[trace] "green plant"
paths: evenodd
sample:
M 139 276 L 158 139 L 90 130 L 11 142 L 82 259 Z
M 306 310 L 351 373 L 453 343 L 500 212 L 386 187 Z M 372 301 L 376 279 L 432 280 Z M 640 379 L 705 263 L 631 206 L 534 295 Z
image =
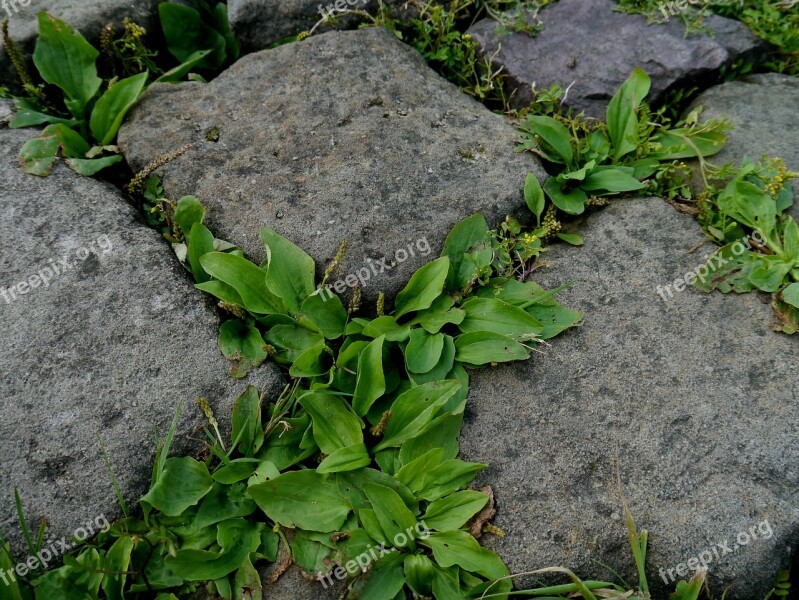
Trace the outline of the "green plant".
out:
M 655 183 L 649 187 L 652 191 L 665 174 L 675 168 L 673 160 L 711 155 L 721 149 L 725 140 L 720 122 L 697 125 L 695 116 L 673 128 L 663 119 L 655 123 L 644 101 L 650 86 L 649 77 L 641 69 L 635 69 L 611 100 L 607 109 L 607 124 L 559 114 L 560 106 L 554 103 L 558 90 L 549 90 L 543 106 L 553 115 L 529 114 L 521 126 L 522 138 L 520 149 L 533 151 L 554 165 L 559 172 L 546 180 L 542 190 L 556 208 L 570 215 L 582 214 L 588 205 L 601 203 L 603 197 L 645 189 L 645 180 L 650 179 Z M 534 214 L 539 218 L 545 206 L 541 202 Z
M 733 292 L 741 293 L 757 290 L 773 294 L 773 305 L 781 324 L 781 330 L 789 334 L 799 331 L 799 228 L 793 218 L 784 212 L 794 203 L 793 192 L 790 183 L 799 173 L 790 172 L 783 161 L 763 159 L 759 164 L 748 161 L 719 187 L 710 186 L 700 198 L 699 209 L 699 220 L 709 238 L 722 246 L 708 261 L 706 277 L 695 279 L 694 286 L 707 292 L 717 289 L 724 293 Z
M 161 26 L 169 52 L 183 65 L 189 65 L 189 68 L 209 69 L 213 71 L 221 70 L 238 59 L 240 52 L 239 47 L 230 28 L 227 12 L 227 5 L 221 2 L 215 3 L 204 0 L 198 3 L 199 9 L 171 2 L 162 2 L 158 7 Z
M 380 307 L 376 319 L 350 315 L 340 299 L 315 281 L 314 260 L 289 241 L 266 227 L 261 234 L 268 256 L 260 266 L 248 261 L 238 248 L 215 238 L 203 223 L 205 210 L 194 197 L 179 200 L 170 219 L 173 244 L 201 290 L 215 296 L 230 317 L 220 328 L 219 348 L 233 363 L 232 375 L 239 377 L 269 358 L 286 368 L 292 381 L 277 399 L 267 400 L 251 387 L 235 402 L 230 442 L 223 443 L 207 401 L 197 400 L 215 432 L 207 431 L 209 455 L 203 459 L 168 457 L 174 426 L 157 456 L 150 490 L 141 500 L 142 516 L 125 518 L 58 568 L 32 581 L 38 598 L 123 598 L 147 591 L 184 593 L 204 581 L 222 598 L 241 598 L 245 590 L 258 595 L 263 585 L 254 566 L 263 561 L 276 561 L 280 544 L 302 569 L 327 578 L 336 565 L 362 564 L 363 571 L 348 570 L 350 592 L 363 600 L 404 597 L 404 592 L 440 598 L 475 597 L 509 573 L 497 555 L 479 545 L 472 533 L 485 527 L 489 494 L 466 488 L 483 466 L 456 458 L 471 368 L 527 358 L 536 345 L 579 323 L 581 314 L 558 305 L 553 294 L 528 280 L 529 264 L 541 251 L 540 236 L 522 233 L 522 226 L 510 218 L 497 230 L 490 230 L 480 214 L 464 220 L 448 235 L 441 257 L 419 269 L 396 298 L 393 313 Z M 491 588 L 507 594 L 512 583 L 503 579 Z M 156 182 L 150 184 L 153 196 L 159 196 Z M 384 546 L 397 548 L 391 553 L 378 552 Z

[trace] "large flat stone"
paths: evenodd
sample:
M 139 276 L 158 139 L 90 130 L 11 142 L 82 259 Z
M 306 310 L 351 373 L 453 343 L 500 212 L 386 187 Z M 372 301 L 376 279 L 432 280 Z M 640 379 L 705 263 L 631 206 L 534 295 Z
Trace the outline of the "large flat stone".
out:
M 535 156 L 515 153 L 516 129 L 428 69 L 419 55 L 384 28 L 369 28 L 350 32 L 333 32 L 246 56 L 209 84 L 154 85 L 146 92 L 120 132 L 119 143 L 134 169 L 184 143 L 194 143 L 193 149 L 159 171 L 170 199 L 193 193 L 207 206 L 210 226 L 218 236 L 240 245 L 251 258 L 262 260 L 265 252 L 258 236 L 262 226 L 271 226 L 315 257 L 320 275 L 346 237 L 351 247 L 333 282 L 375 265 L 364 287 L 365 298 L 374 299 L 381 289 L 391 296 L 404 286 L 413 271 L 437 255 L 450 228 L 466 216 L 482 210 L 493 224 L 523 205 L 522 186 L 528 171 L 544 176 Z M 384 257 L 397 265 L 381 273 L 377 263 Z
M 745 156 L 757 161 L 763 155 L 782 158 L 793 171 L 799 171 L 799 148 L 797 134 L 796 116 L 799 112 L 799 78 L 771 73 L 751 75 L 738 81 L 726 83 L 709 89 L 698 97 L 693 104 L 704 106 L 702 120 L 727 117 L 734 127 L 728 134 L 727 145 L 710 159 L 715 165 L 732 161 L 739 163 Z M 792 208 L 794 217 L 799 219 L 799 199 Z M 799 181 L 794 181 L 795 196 L 799 198 Z
M 481 371 L 474 375 L 461 442 L 464 456 L 491 465 L 480 479 L 494 487 L 499 512 L 495 523 L 505 530 L 505 539 L 487 538 L 515 572 L 554 566 L 570 567 L 583 577 L 616 579 L 594 561 L 601 561 L 636 582 L 616 479 L 620 472 L 623 490 L 639 527 L 649 531 L 648 573 L 657 598 L 666 597 L 660 569 L 667 571 L 727 541 L 732 551 L 737 534 L 761 523 L 766 534 L 709 563 L 711 587 L 717 596 L 730 586 L 729 599 L 764 598 L 779 570 L 786 567 L 799 539 L 799 339 L 770 331 L 772 316 L 768 301 L 755 295 L 707 295 L 688 288 L 665 302 L 655 290 L 701 265 L 711 248 L 688 254 L 704 238 L 696 222 L 657 199 L 618 200 L 586 221 L 584 249 L 556 246 L 546 256 L 554 267 L 541 271 L 540 284 L 550 287 L 575 279 L 578 283 L 558 296 L 565 305 L 586 312 L 585 325 L 556 338 L 545 352 L 524 363 Z
M 0 246 L 0 357 L 0 453 L 4 463 L 0 478 L 0 532 L 9 537 L 22 559 L 25 553 L 14 507 L 13 487 L 18 487 L 32 529 L 45 517 L 50 537 L 70 537 L 77 528 L 103 514 L 109 520 L 121 515 L 99 444 L 101 440 L 130 507 L 149 486 L 156 432 L 164 438 L 179 402 L 183 402 L 183 414 L 174 450 L 189 453 L 201 447 L 203 434 L 188 436 L 206 422 L 193 402 L 198 395 L 209 398 L 221 422 L 229 421 L 233 400 L 245 387 L 228 376 L 229 365 L 217 348 L 218 317 L 212 304 L 196 289 L 158 233 L 137 222 L 136 211 L 117 190 L 90 178 L 81 177 L 60 165 L 48 179 L 26 175 L 18 169 L 17 151 L 34 132 L 0 130 L 0 167 L 4 184 L 0 193 L 0 223 L 4 232 Z M 274 367 L 266 366 L 257 371 L 252 381 L 273 393 L 282 380 Z M 36 286 L 19 295 L 8 290 L 24 280 Z M 40 277 L 51 278 L 46 287 Z
M 230 0 L 228 4 L 231 27 L 244 52 L 251 52 L 265 49 L 270 45 L 283 39 L 310 30 L 326 15 L 332 14 L 336 16 L 335 24 L 320 24 L 316 31 L 324 32 L 333 29 L 346 29 L 353 28 L 364 21 L 364 17 L 353 13 L 346 13 L 335 9 L 336 0 Z M 384 0 L 383 4 L 387 7 L 392 18 L 407 19 L 417 13 L 403 0 Z M 339 6 L 347 11 L 363 11 L 375 14 L 378 9 L 378 0 L 339 0 Z
M 9 34 L 11 38 L 27 56 L 32 54 L 38 34 L 38 25 L 37 16 L 40 11 L 45 11 L 63 20 L 76 29 L 96 47 L 103 27 L 112 22 L 120 32 L 124 17 L 129 17 L 135 22 L 153 31 L 157 28 L 156 8 L 159 0 L 78 0 L 27 0 L 27 7 L 19 0 L 9 0 L 7 12 L 0 10 L 0 20 L 9 17 Z M 6 52 L 0 47 L 0 85 L 17 85 L 17 81 Z
M 540 11 L 541 30 L 533 37 L 521 32 L 511 32 L 492 19 L 483 19 L 468 30 L 480 45 L 484 55 L 492 57 L 496 67 L 502 67 L 508 78 L 511 90 L 517 90 L 511 104 L 517 107 L 527 106 L 532 99 L 531 85 L 541 90 L 555 83 L 569 89 L 565 104 L 592 117 L 604 119 L 607 102 L 636 66 L 645 70 L 653 80 L 649 101 L 660 103 L 668 91 L 675 88 L 712 85 L 720 69 L 740 58 L 756 61 L 765 45 L 740 22 L 713 15 L 704 21 L 715 33 L 714 38 L 704 33 L 686 36 L 684 23 L 675 17 L 663 24 L 648 24 L 645 16 L 616 12 L 614 0 L 560 0 Z

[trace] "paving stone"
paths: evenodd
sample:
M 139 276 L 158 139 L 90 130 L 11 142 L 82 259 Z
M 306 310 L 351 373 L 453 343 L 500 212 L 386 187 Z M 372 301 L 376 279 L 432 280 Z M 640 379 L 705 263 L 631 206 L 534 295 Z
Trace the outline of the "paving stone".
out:
M 332 32 L 244 57 L 212 82 L 153 86 L 146 92 L 120 132 L 119 144 L 135 171 L 154 158 L 189 142 L 195 147 L 160 171 L 167 195 L 175 199 L 193 193 L 208 207 L 208 220 L 216 235 L 239 245 L 252 259 L 263 260 L 265 252 L 258 236 L 261 228 L 268 225 L 292 240 L 315 258 L 320 276 L 345 238 L 351 247 L 337 274 L 330 279 L 342 289 L 360 273 L 364 282 L 364 297 L 373 300 L 381 289 L 390 297 L 403 287 L 413 272 L 438 254 L 451 227 L 466 216 L 482 210 L 494 225 L 523 205 L 522 183 L 530 170 L 543 178 L 543 171 L 535 155 L 515 153 L 516 129 L 428 69 L 419 55 L 381 27 L 347 32 Z
M 21 559 L 26 553 L 14 506 L 13 488 L 19 489 L 28 522 L 34 529 L 46 517 L 49 536 L 59 539 L 101 516 L 111 520 L 121 515 L 99 444 L 101 439 L 129 506 L 133 506 L 149 485 L 157 431 L 163 438 L 180 402 L 184 405 L 174 451 L 192 453 L 202 446 L 203 435 L 195 430 L 206 422 L 193 403 L 197 396 L 209 398 L 221 423 L 229 420 L 233 401 L 246 386 L 228 375 L 229 365 L 217 348 L 218 315 L 213 305 L 197 290 L 159 234 L 138 222 L 135 210 L 116 189 L 90 178 L 80 177 L 60 164 L 48 179 L 28 175 L 19 170 L 17 152 L 34 131 L 4 129 L 0 131 L 0 163 L 3 185 L 0 195 L 0 223 L 4 232 L 0 247 L 0 370 L 0 454 L 3 458 L 0 487 L 0 532 L 8 536 Z M 274 366 L 265 366 L 255 373 L 252 382 L 277 394 L 283 380 Z
M 569 89 L 565 104 L 592 117 L 604 119 L 607 102 L 636 66 L 644 69 L 653 80 L 649 100 L 655 103 L 662 102 L 668 91 L 675 88 L 712 85 L 721 68 L 739 59 L 758 61 L 765 44 L 752 34 L 743 23 L 714 15 L 704 21 L 715 33 L 714 38 L 704 33 L 686 36 L 684 24 L 676 17 L 663 24 L 648 24 L 645 16 L 616 12 L 614 0 L 560 0 L 540 11 L 539 17 L 544 28 L 532 37 L 522 32 L 512 32 L 492 19 L 483 19 L 468 30 L 480 45 L 484 56 L 492 56 L 495 67 L 502 67 L 515 94 L 511 104 L 517 107 L 527 106 L 532 99 L 531 86 L 541 91 L 555 82 Z
M 699 226 L 658 199 L 616 200 L 606 209 L 589 217 L 583 231 L 584 248 L 556 246 L 546 256 L 552 267 L 541 271 L 537 281 L 548 288 L 576 279 L 575 285 L 558 295 L 564 305 L 586 312 L 585 324 L 551 341 L 551 347 L 527 362 L 478 372 L 473 378 L 461 444 L 464 457 L 491 465 L 480 479 L 494 487 L 499 512 L 495 523 L 505 531 L 505 539 L 487 538 L 515 573 L 557 565 L 569 568 L 585 578 L 616 580 L 597 561 L 608 565 L 636 582 L 617 484 L 617 472 L 638 527 L 649 531 L 648 574 L 656 598 L 666 598 L 663 575 L 707 551 L 714 557 L 709 564 L 711 587 L 717 597 L 730 585 L 729 599 L 764 598 L 780 569 L 786 568 L 799 540 L 799 339 L 770 331 L 772 313 L 767 299 L 754 294 L 734 295 L 704 294 L 691 288 L 670 296 L 664 287 L 702 264 L 712 247 L 689 253 L 703 238 Z M 726 541 L 732 554 L 714 555 Z M 745 543 L 753 525 L 759 538 Z

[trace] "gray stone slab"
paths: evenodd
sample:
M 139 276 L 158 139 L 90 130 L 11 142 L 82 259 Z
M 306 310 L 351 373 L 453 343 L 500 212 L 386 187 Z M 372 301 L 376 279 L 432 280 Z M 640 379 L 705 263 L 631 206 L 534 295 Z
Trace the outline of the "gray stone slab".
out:
M 786 568 L 799 540 L 799 338 L 771 332 L 772 313 L 767 299 L 754 294 L 724 296 L 687 289 L 664 301 L 656 290 L 702 264 L 712 247 L 689 253 L 704 238 L 697 223 L 657 199 L 615 200 L 608 208 L 590 216 L 583 231 L 584 248 L 553 247 L 546 257 L 553 267 L 541 270 L 536 280 L 549 288 L 576 279 L 575 285 L 559 295 L 562 304 L 586 312 L 585 324 L 552 340 L 551 346 L 527 362 L 478 372 L 473 378 L 461 444 L 464 457 L 491 465 L 480 478 L 495 489 L 498 513 L 495 523 L 505 531 L 505 539 L 486 538 L 516 573 L 551 566 L 566 566 L 585 578 L 616 580 L 597 561 L 607 564 L 631 581 L 636 582 L 616 479 L 619 472 L 623 489 L 639 528 L 649 530 L 648 574 L 656 598 L 666 598 L 662 575 L 706 551 L 711 553 L 710 582 L 716 597 L 731 585 L 727 599 L 763 599 L 781 568 Z M 752 526 L 766 532 L 741 544 Z M 723 556 L 719 544 L 728 543 L 731 553 Z
M 715 31 L 714 38 L 704 33 L 685 36 L 685 25 L 675 17 L 663 24 L 648 24 L 645 16 L 616 12 L 614 0 L 560 0 L 540 11 L 539 17 L 544 28 L 533 37 L 521 32 L 511 32 L 492 19 L 483 19 L 468 30 L 480 45 L 484 55 L 493 57 L 495 67 L 502 67 L 512 90 L 517 90 L 511 104 L 517 107 L 527 106 L 532 98 L 531 85 L 540 90 L 556 83 L 569 90 L 565 104 L 592 117 L 604 119 L 607 102 L 636 66 L 645 70 L 653 80 L 649 100 L 656 103 L 663 100 L 667 91 L 674 88 L 711 85 L 721 68 L 739 59 L 757 60 L 764 48 L 764 43 L 739 22 L 714 15 L 706 19 L 705 24 Z
M 543 178 L 543 171 L 536 156 L 514 152 L 518 132 L 502 118 L 465 95 L 428 68 L 419 55 L 384 28 L 369 28 L 350 32 L 333 32 L 246 56 L 209 84 L 154 85 L 146 92 L 120 132 L 119 143 L 134 170 L 159 155 L 191 142 L 193 149 L 159 171 L 170 199 L 193 193 L 207 206 L 210 226 L 220 237 L 240 245 L 250 257 L 259 260 L 266 254 L 258 236 L 262 226 L 270 226 L 307 251 L 316 261 L 320 276 L 345 238 L 351 247 L 332 283 L 363 273 L 365 298 L 373 300 L 381 289 L 391 296 L 404 286 L 413 271 L 438 254 L 453 224 L 480 210 L 494 224 L 524 205 L 521 187 L 530 170 Z M 378 264 L 384 257 L 388 270 Z
M 48 179 L 25 174 L 17 168 L 19 147 L 36 132 L 0 129 L 0 163 L 3 185 L 0 194 L 0 223 L 4 232 L 0 246 L 0 453 L 4 462 L 0 477 L 0 532 L 10 537 L 15 550 L 24 558 L 24 546 L 14 507 L 13 487 L 18 487 L 31 528 L 47 518 L 48 536 L 69 538 L 75 530 L 102 515 L 111 520 L 121 515 L 99 444 L 101 440 L 130 507 L 149 486 L 156 432 L 163 438 L 180 401 L 184 408 L 174 450 L 190 454 L 201 447 L 205 435 L 197 429 L 206 423 L 193 402 L 198 395 L 209 398 L 221 423 L 229 422 L 233 401 L 246 385 L 229 377 L 229 365 L 217 348 L 218 315 L 212 303 L 197 290 L 159 234 L 138 222 L 135 210 L 116 189 L 90 178 L 78 176 L 61 164 Z M 283 381 L 275 367 L 264 366 L 251 381 L 276 393 Z

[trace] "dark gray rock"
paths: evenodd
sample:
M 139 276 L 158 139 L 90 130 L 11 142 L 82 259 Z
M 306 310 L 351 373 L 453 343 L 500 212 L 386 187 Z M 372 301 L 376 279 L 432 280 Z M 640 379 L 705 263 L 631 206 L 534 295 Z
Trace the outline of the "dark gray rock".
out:
M 135 22 L 153 32 L 158 27 L 156 9 L 159 0 L 8 0 L 8 9 L 4 11 L 0 10 L 0 21 L 7 16 L 9 20 L 9 35 L 28 58 L 32 54 L 38 34 L 38 25 L 37 16 L 39 12 L 46 11 L 63 20 L 76 29 L 91 43 L 97 47 L 101 31 L 106 24 L 113 23 L 119 31 L 125 17 L 129 17 Z M 6 52 L 0 48 L 0 85 L 9 85 L 16 87 L 17 81 Z M 32 71 L 34 66 L 29 62 Z
M 564 89 L 571 85 L 565 104 L 591 117 L 604 118 L 608 101 L 636 66 L 642 68 L 653 79 L 649 100 L 654 103 L 663 101 L 667 92 L 674 88 L 712 85 L 720 69 L 738 59 L 757 60 L 764 48 L 764 43 L 739 22 L 714 15 L 706 19 L 705 24 L 715 31 L 715 38 L 704 34 L 685 36 L 685 25 L 675 17 L 666 23 L 648 25 L 646 16 L 617 13 L 614 0 L 561 0 L 539 11 L 543 30 L 531 37 L 525 33 L 511 32 L 492 19 L 484 19 L 468 30 L 480 46 L 484 56 L 492 56 L 495 67 L 502 67 L 508 78 L 511 90 L 517 90 L 511 104 L 517 107 L 527 106 L 532 99 L 531 85 L 540 90 L 558 82 Z
M 799 78 L 771 73 L 748 76 L 738 81 L 726 83 L 709 89 L 697 98 L 693 104 L 705 107 L 700 118 L 704 120 L 727 117 L 734 127 L 728 134 L 727 145 L 709 160 L 715 164 L 721 164 L 731 161 L 739 163 L 745 156 L 757 161 L 763 155 L 782 158 L 793 171 L 799 171 L 799 147 L 797 143 L 797 132 L 796 118 L 799 113 Z M 794 181 L 794 189 L 797 200 L 792 209 L 795 218 L 799 218 L 799 182 Z
M 351 13 L 344 13 L 340 9 L 348 11 L 365 11 L 375 15 L 378 10 L 378 0 L 339 0 L 339 11 L 336 8 L 336 0 L 230 0 L 228 4 L 231 27 L 244 52 L 251 52 L 261 50 L 278 41 L 305 31 L 310 31 L 326 14 L 335 16 L 334 22 L 320 24 L 316 31 L 324 32 L 333 29 L 346 29 L 353 28 L 365 21 L 364 17 Z M 408 6 L 405 0 L 384 0 L 383 3 L 392 18 L 407 20 L 416 14 L 415 10 Z
M 350 32 L 333 32 L 244 57 L 210 84 L 155 85 L 146 92 L 120 132 L 119 143 L 134 170 L 159 155 L 191 142 L 193 149 L 159 171 L 170 199 L 193 193 L 207 206 L 210 226 L 218 236 L 240 245 L 251 258 L 261 260 L 265 253 L 258 234 L 263 226 L 270 226 L 307 251 L 316 261 L 320 276 L 345 237 L 351 248 L 331 283 L 363 274 L 365 298 L 374 299 L 381 289 L 391 296 L 404 286 L 413 271 L 437 255 L 450 228 L 465 217 L 481 210 L 493 224 L 523 205 L 522 184 L 529 170 L 544 176 L 535 156 L 514 152 L 517 133 L 511 125 L 459 91 L 428 68 L 418 54 L 381 27 Z M 380 259 L 397 265 L 381 273 Z
M 586 312 L 585 325 L 553 340 L 550 347 L 527 362 L 478 372 L 473 378 L 461 444 L 464 457 L 491 465 L 480 478 L 494 487 L 498 510 L 497 524 L 506 532 L 504 540 L 488 539 L 515 573 L 557 565 L 575 570 L 581 577 L 616 580 L 594 560 L 609 565 L 629 580 L 636 582 L 617 484 L 617 472 L 638 527 L 649 531 L 648 574 L 657 598 L 666 598 L 662 575 L 706 551 L 711 552 L 710 579 L 715 596 L 731 585 L 727 598 L 762 599 L 799 544 L 799 340 L 769 330 L 772 315 L 768 300 L 755 294 L 740 295 L 704 294 L 689 288 L 664 301 L 656 291 L 703 263 L 711 248 L 689 253 L 704 238 L 696 222 L 657 199 L 620 200 L 587 220 L 584 249 L 556 246 L 546 257 L 554 266 L 541 272 L 538 282 L 551 287 L 574 279 L 578 283 L 558 296 L 565 305 Z M 738 534 L 761 524 L 764 534 L 718 559 L 712 550 L 727 541 L 732 551 Z
M 115 189 L 59 166 L 49 178 L 34 177 L 18 170 L 17 152 L 32 132 L 4 129 L 0 131 L 0 163 L 3 185 L 0 195 L 0 223 L 4 232 L 0 247 L 0 369 L 0 452 L 4 463 L 0 478 L 0 532 L 10 537 L 21 559 L 25 554 L 14 507 L 13 488 L 18 487 L 29 523 L 33 529 L 46 517 L 49 537 L 70 537 L 75 530 L 102 515 L 111 520 L 121 515 L 99 444 L 101 440 L 130 507 L 149 486 L 156 431 L 163 439 L 180 401 L 184 410 L 174 449 L 188 454 L 200 448 L 204 436 L 195 430 L 206 422 L 193 402 L 198 395 L 208 398 L 221 422 L 229 421 L 233 401 L 246 387 L 228 376 L 229 365 L 217 348 L 218 318 L 212 304 L 193 285 L 159 234 L 137 222 L 136 212 Z M 252 382 L 274 393 L 283 380 L 272 366 L 259 369 Z M 33 287 L 17 287 L 23 280 Z

